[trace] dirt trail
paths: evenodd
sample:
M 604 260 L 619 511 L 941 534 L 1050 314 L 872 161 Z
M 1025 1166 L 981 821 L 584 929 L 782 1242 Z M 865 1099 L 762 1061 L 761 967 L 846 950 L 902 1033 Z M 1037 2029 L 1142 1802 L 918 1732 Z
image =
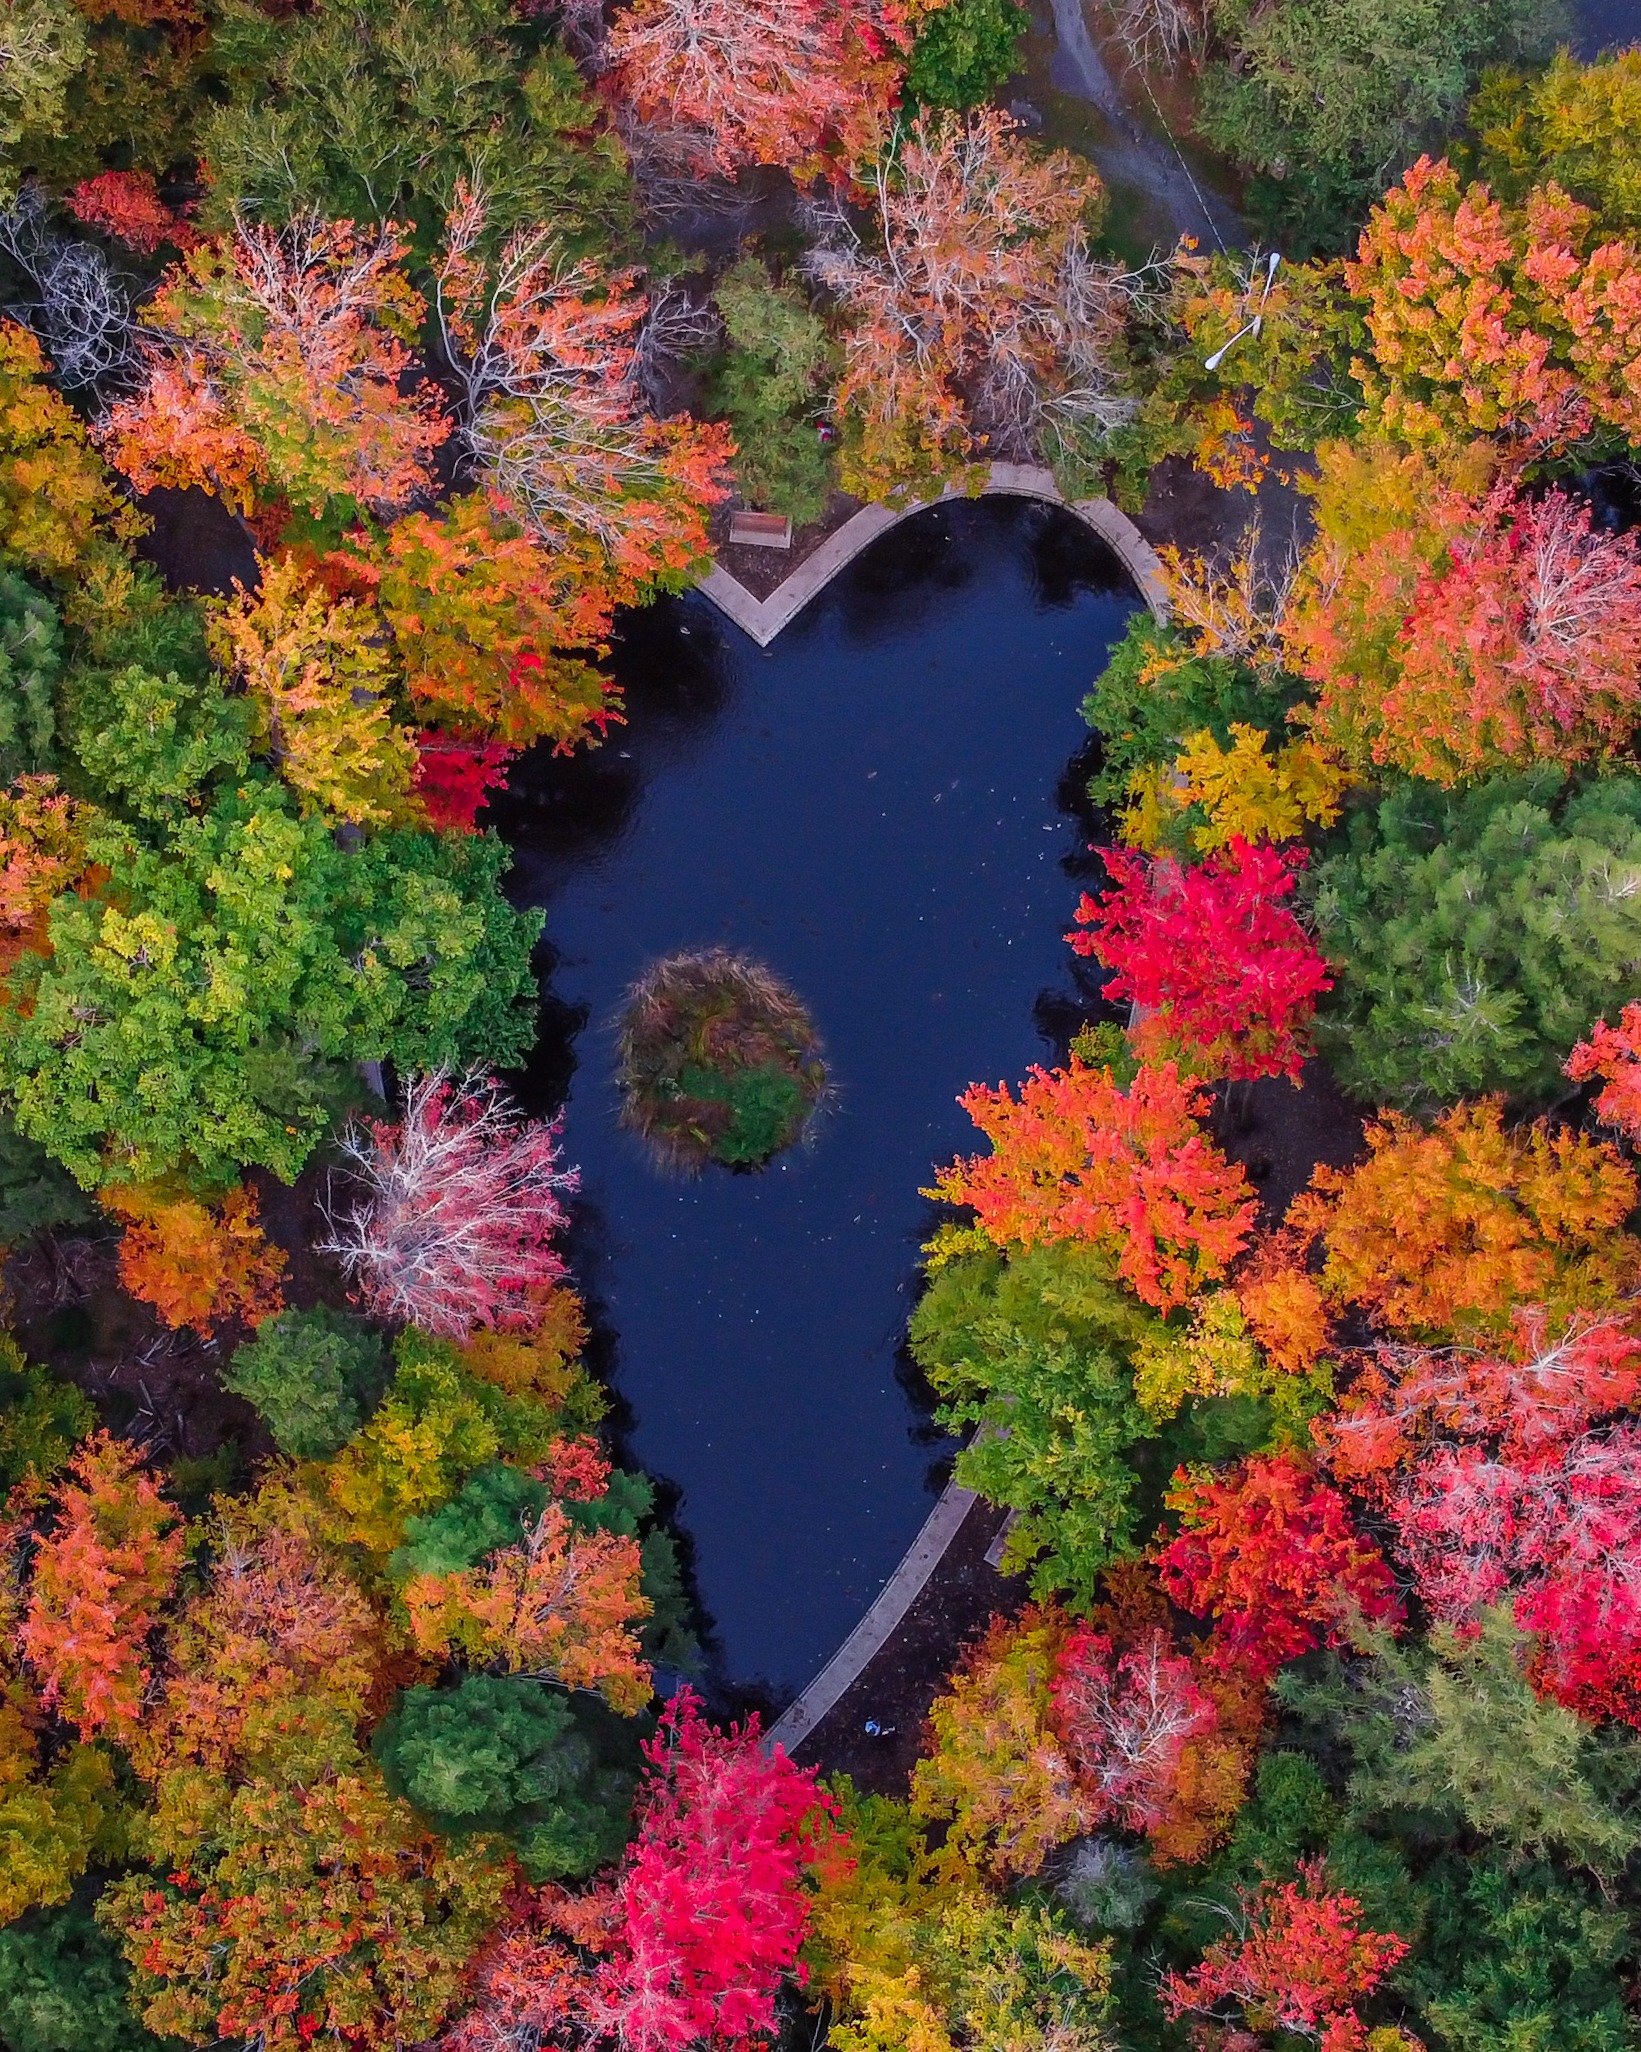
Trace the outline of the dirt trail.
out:
M 1225 201 L 1196 180 L 1176 153 L 1144 131 L 1124 106 L 1115 83 L 1089 31 L 1080 0 L 1051 0 L 1057 45 L 1052 64 L 1053 84 L 1061 91 L 1095 106 L 1114 130 L 1113 141 L 1093 148 L 1094 160 L 1107 178 L 1142 190 L 1165 212 L 1175 235 L 1191 234 L 1207 247 L 1238 247 L 1245 239 L 1245 228 Z

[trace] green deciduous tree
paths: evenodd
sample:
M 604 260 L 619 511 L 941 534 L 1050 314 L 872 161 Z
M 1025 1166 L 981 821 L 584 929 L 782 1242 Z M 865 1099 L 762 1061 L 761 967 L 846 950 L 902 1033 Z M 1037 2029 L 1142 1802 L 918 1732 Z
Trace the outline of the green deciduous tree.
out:
M 720 279 L 713 294 L 724 320 L 729 346 L 716 368 L 711 387 L 712 402 L 728 416 L 736 444 L 735 470 L 744 497 L 754 504 L 787 514 L 800 524 L 821 517 L 832 481 L 832 461 L 817 432 L 825 384 L 836 357 L 822 321 L 800 289 L 776 280 L 759 260 L 747 255 Z
M 1505 199 L 1520 200 L 1531 186 L 1552 181 L 1598 213 L 1604 232 L 1634 240 L 1641 237 L 1641 50 L 1630 48 L 1586 66 L 1561 50 L 1543 72 L 1496 72 L 1486 76 L 1469 112 L 1475 134 L 1477 174 Z
M 50 1481 L 66 1465 L 76 1445 L 92 1431 L 97 1415 L 88 1399 L 72 1385 L 59 1381 L 48 1369 L 27 1361 L 14 1339 L 0 1333 L 0 1490 L 8 1490 L 29 1475 L 41 1483 Z
M 238 1349 L 222 1376 L 224 1385 L 252 1403 L 264 1419 L 280 1451 L 297 1458 L 323 1457 L 336 1452 L 362 1423 L 366 1405 L 385 1377 L 384 1349 L 379 1335 L 361 1323 L 320 1306 L 307 1310 L 288 1310 L 261 1323 L 253 1339 Z
M 1083 717 L 1102 739 L 1100 765 L 1088 788 L 1099 804 L 1113 806 L 1127 795 L 1136 770 L 1172 767 L 1188 737 L 1207 731 L 1222 750 L 1233 745 L 1232 725 L 1243 724 L 1265 729 L 1277 728 L 1298 689 L 1267 680 L 1258 671 L 1228 656 L 1196 654 L 1189 637 L 1142 608 L 1131 619 L 1125 634 L 1082 705 Z M 1192 813 L 1191 824 L 1200 824 L 1201 813 Z
M 15 146 L 29 129 L 60 134 L 65 124 L 68 84 L 86 58 L 87 29 L 82 13 L 62 0 L 13 0 L 0 24 L 0 146 L 6 165 L 0 173 L 0 198 L 10 199 L 17 189 L 12 165 Z
M 47 598 L 15 572 L 0 570 L 0 780 L 10 782 L 20 774 L 52 768 L 56 727 L 56 690 L 63 662 L 63 636 L 57 610 Z
M 248 766 L 252 713 L 245 700 L 229 697 L 218 677 L 181 675 L 173 668 L 160 675 L 136 662 L 107 672 L 94 672 L 77 679 L 67 720 L 69 742 L 103 804 L 150 823 L 175 823 L 197 800 L 204 787 L 220 774 L 242 773 Z
M 600 1768 L 596 1747 L 579 1726 L 572 1700 L 529 1678 L 470 1674 L 454 1687 L 417 1686 L 407 1691 L 371 1742 L 390 1787 L 444 1834 L 493 1833 L 509 1838 L 534 1881 L 584 1876 L 617 1856 L 624 1842 L 635 1777 Z
M 33 1912 L 0 1932 L 0 2040 L 10 2052 L 113 2052 L 159 2052 L 161 2043 L 142 2026 L 128 2005 L 129 1974 L 114 1942 L 96 1925 L 84 1901 L 78 1898 L 57 1908 Z
M 1020 1513 L 1009 1540 L 1008 1562 L 1017 1568 L 1033 1562 L 1033 1588 L 1040 1595 L 1064 1589 L 1087 1601 L 1099 1568 L 1128 1549 L 1137 1529 L 1136 1480 L 1128 1452 L 1157 1429 L 1136 1401 L 1126 1348 L 1157 1324 L 1114 1283 L 1110 1263 L 1085 1246 L 1061 1244 L 1011 1254 L 978 1248 L 941 1259 L 911 1322 L 911 1352 L 943 1400 L 939 1418 L 952 1429 L 984 1428 L 957 1460 L 958 1480 Z
M 1548 1098 L 1565 1089 L 1560 1067 L 1575 1043 L 1633 992 L 1641 953 L 1641 780 L 1617 775 L 1578 790 L 1553 770 L 1489 781 L 1460 794 L 1410 782 L 1391 789 L 1376 809 L 1354 815 L 1345 847 L 1316 865 L 1312 885 L 1318 936 L 1335 980 L 1323 1003 L 1317 1036 L 1347 1090 L 1379 1102 L 1425 1108 L 1473 1092 L 1500 1091 L 1519 1099 Z
M 908 60 L 904 91 L 908 97 L 926 106 L 959 110 L 980 104 L 1019 68 L 1019 45 L 1031 22 L 1028 11 L 1013 0 L 948 0 L 921 18 Z
M 512 912 L 496 887 L 507 855 L 495 837 L 387 833 L 356 849 L 341 848 L 321 820 L 299 820 L 277 786 L 256 780 L 224 795 L 207 815 L 181 820 L 156 846 L 138 844 L 110 826 L 96 833 L 93 854 L 110 872 L 105 894 L 59 897 L 51 911 L 52 958 L 24 955 L 13 973 L 0 1066 L 19 1124 L 87 1187 L 109 1178 L 148 1181 L 182 1170 L 224 1184 L 249 1162 L 293 1180 L 325 1126 L 344 1063 L 387 1056 L 413 1069 L 516 1061 L 529 1043 L 534 986 L 528 962 L 540 915 Z
M 203 153 L 212 166 L 216 207 L 229 203 L 278 226 L 307 207 L 339 220 L 408 222 L 430 235 L 450 209 L 459 179 L 475 179 L 488 194 L 497 232 L 549 217 L 578 253 L 628 234 L 632 210 L 624 156 L 567 56 L 550 48 L 532 59 L 517 16 L 504 0 L 370 0 L 277 20 L 246 0 L 229 0 L 213 28 L 213 59 L 230 84 L 228 103 L 204 125 Z
M 1485 0 L 1457 9 L 1439 0 L 1283 0 L 1268 6 L 1252 0 L 1215 0 L 1211 15 L 1229 58 L 1208 73 L 1203 125 L 1206 134 L 1256 176 L 1255 203 L 1300 248 L 1340 245 L 1391 177 L 1447 130 L 1473 88 L 1483 65 L 1553 46 L 1560 17 L 1554 7 L 1531 0 Z

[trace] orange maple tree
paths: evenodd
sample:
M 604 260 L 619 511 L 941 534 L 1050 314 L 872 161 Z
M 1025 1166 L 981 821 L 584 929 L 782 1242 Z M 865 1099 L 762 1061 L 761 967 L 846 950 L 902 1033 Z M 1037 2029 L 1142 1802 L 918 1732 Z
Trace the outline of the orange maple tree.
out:
M 561 534 L 550 547 L 512 518 L 498 492 L 483 490 L 459 495 L 437 514 L 414 513 L 392 525 L 367 568 L 381 614 L 391 633 L 405 688 L 424 717 L 456 732 L 519 747 L 546 738 L 564 752 L 620 718 L 621 690 L 586 658 L 601 653 L 624 583 L 611 575 L 602 546 L 592 535 Z
M 91 807 L 59 790 L 55 776 L 26 774 L 0 795 L 0 974 L 24 952 L 51 953 L 47 913 L 53 899 L 86 877 L 86 832 L 94 815 Z
M 1352 364 L 1366 396 L 1367 412 L 1408 443 L 1431 443 L 1478 434 L 1510 434 L 1538 447 L 1577 439 L 1598 424 L 1632 436 L 1641 431 L 1641 393 L 1633 369 L 1641 350 L 1641 250 L 1600 234 L 1597 216 L 1551 183 L 1531 189 L 1519 207 L 1507 206 L 1481 184 L 1464 185 L 1450 164 L 1425 157 L 1412 166 L 1373 212 L 1355 260 L 1344 265 L 1348 288 L 1363 301 L 1372 351 Z
M 974 1208 L 981 1228 L 1000 1246 L 1082 1239 L 1110 1249 L 1118 1273 L 1144 1301 L 1166 1311 L 1184 1302 L 1203 1284 L 1222 1276 L 1245 1244 L 1257 1207 L 1244 1175 L 1200 1129 L 1208 1092 L 1180 1076 L 1173 1063 L 1141 1067 L 1126 1091 L 1107 1069 L 1088 1066 L 1075 1056 L 1066 1070 L 1034 1069 L 1015 1100 L 1007 1087 L 974 1086 L 959 1100 L 994 1148 L 990 1156 L 960 1160 L 942 1173 L 929 1195 Z
M 518 1543 L 498 1550 L 479 1566 L 447 1574 L 413 1574 L 401 1593 L 414 1645 L 424 1656 L 447 1655 L 458 1648 L 473 1662 L 495 1662 L 509 1672 L 533 1674 L 601 1692 L 613 1706 L 631 1715 L 649 1701 L 652 1683 L 633 1631 L 652 1608 L 639 1587 L 642 1565 L 637 1540 L 610 1531 L 579 1532 L 558 1504 L 549 1502 Z
M 176 1584 L 187 1545 L 180 1516 L 142 1471 L 138 1451 L 102 1431 L 78 1451 L 52 1498 L 53 1524 L 36 1551 L 28 1603 L 17 1637 L 22 1650 L 41 1680 L 43 1701 L 62 1712 L 87 1738 L 106 1730 L 122 1737 L 137 1724 L 151 1675 L 146 1642 Z
M 450 434 L 450 421 L 433 386 L 404 390 L 425 306 L 401 269 L 410 246 L 392 224 L 373 229 L 301 215 L 281 231 L 240 219 L 228 235 L 200 244 L 169 270 L 146 311 L 144 387 L 111 410 L 97 435 L 102 449 L 140 492 L 159 485 L 204 487 L 243 514 L 265 493 L 279 494 L 317 514 L 339 496 L 381 513 L 399 509 L 433 487 L 430 458 Z
M 131 1294 L 152 1305 L 171 1327 L 189 1326 L 203 1333 L 230 1319 L 252 1325 L 284 1308 L 280 1280 L 288 1261 L 284 1251 L 265 1242 L 255 1193 L 239 1185 L 211 1203 L 151 1186 L 111 1187 L 102 1194 L 105 1207 L 127 1221 L 120 1243 L 120 1278 Z
M 1306 1238 L 1320 1237 L 1327 1253 L 1320 1280 L 1328 1298 L 1363 1307 L 1396 1333 L 1431 1335 L 1507 1325 L 1514 1305 L 1525 1303 L 1595 1310 L 1629 1293 L 1641 1273 L 1641 1244 L 1621 1229 L 1641 1190 L 1635 1173 L 1610 1144 L 1541 1121 L 1523 1130 L 1505 1131 L 1501 1101 L 1486 1099 L 1454 1107 L 1427 1130 L 1403 1114 L 1388 1111 L 1366 1128 L 1367 1158 L 1348 1170 L 1321 1164 L 1288 1213 L 1289 1226 Z

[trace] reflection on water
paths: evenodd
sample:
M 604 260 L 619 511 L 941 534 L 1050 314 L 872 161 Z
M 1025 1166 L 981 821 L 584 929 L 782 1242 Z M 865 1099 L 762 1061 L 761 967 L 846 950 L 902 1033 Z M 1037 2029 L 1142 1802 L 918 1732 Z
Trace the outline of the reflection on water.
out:
M 875 544 L 765 652 L 697 597 L 666 602 L 628 620 L 617 656 L 630 718 L 598 751 L 563 762 L 542 753 L 521 764 L 495 821 L 516 847 L 518 895 L 546 907 L 549 956 L 542 1044 L 525 1087 L 536 1109 L 567 1099 L 566 1151 L 584 1170 L 570 1253 L 596 1314 L 608 1371 L 630 1413 L 629 1454 L 672 1486 L 727 1675 L 790 1692 L 828 1656 L 876 1593 L 926 1514 L 948 1448 L 919 1411 L 897 1357 L 930 1210 L 917 1191 L 973 1134 L 954 1098 L 969 1080 L 1016 1077 L 1085 1011 L 1063 935 L 1089 860 L 1073 762 L 1089 741 L 1077 705 L 1136 602 L 1112 556 L 1069 515 L 1045 507 L 990 499 L 921 514 Z M 822 1032 L 837 1093 L 810 1146 L 758 1175 L 666 1181 L 616 1123 L 612 1024 L 624 989 L 657 954 L 715 942 L 762 957 L 806 999 Z

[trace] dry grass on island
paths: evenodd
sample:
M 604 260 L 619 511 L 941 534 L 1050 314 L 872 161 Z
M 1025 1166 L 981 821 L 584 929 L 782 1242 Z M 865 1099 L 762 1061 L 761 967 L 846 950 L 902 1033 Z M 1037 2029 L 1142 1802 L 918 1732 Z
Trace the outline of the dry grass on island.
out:
M 797 994 L 763 965 L 725 949 L 675 953 L 655 963 L 630 991 L 622 1017 L 618 1053 L 624 1120 L 669 1168 L 693 1174 L 712 1162 L 735 1169 L 760 1168 L 801 1139 L 826 1088 L 826 1072 L 814 1024 Z

